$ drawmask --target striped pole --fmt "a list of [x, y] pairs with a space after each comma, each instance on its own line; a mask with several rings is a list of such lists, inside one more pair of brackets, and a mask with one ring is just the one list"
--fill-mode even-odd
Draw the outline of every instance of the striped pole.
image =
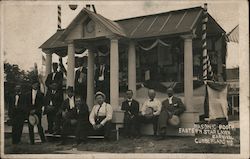
[[57, 27], [59, 31], [62, 27], [61, 26], [61, 5], [59, 5], [57, 6], [58, 18], [58, 24]]
[[206, 84], [206, 79], [207, 81], [209, 76], [212, 77], [213, 75], [211, 64], [209, 58], [207, 51], [207, 24], [208, 20], [207, 11], [207, 3], [205, 3], [204, 6], [203, 16], [202, 25], [202, 43], [203, 59], [203, 79]]

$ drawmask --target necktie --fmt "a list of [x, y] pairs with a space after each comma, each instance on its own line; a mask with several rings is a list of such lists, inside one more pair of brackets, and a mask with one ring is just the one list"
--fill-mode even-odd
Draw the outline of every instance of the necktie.
[[102, 105], [100, 105], [97, 111], [97, 117], [99, 117], [99, 112]]
[[15, 97], [15, 106], [19, 105], [18, 104], [19, 97], [18, 93]]

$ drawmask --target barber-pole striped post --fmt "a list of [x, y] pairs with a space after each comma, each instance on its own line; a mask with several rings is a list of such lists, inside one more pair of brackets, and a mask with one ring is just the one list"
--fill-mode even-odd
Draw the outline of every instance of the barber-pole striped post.
[[59, 5], [57, 6], [58, 20], [58, 24], [57, 27], [59, 31], [62, 27], [61, 26], [61, 5]]
[[207, 3], [205, 3], [204, 6], [203, 16], [202, 25], [202, 43], [203, 59], [203, 78], [205, 85], [208, 79], [208, 76], [212, 77], [213, 75], [211, 64], [209, 58], [207, 51], [207, 24], [208, 20], [207, 11]]

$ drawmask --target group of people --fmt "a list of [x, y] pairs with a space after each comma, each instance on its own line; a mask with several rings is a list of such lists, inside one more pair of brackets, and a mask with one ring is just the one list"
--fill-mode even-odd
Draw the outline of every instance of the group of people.
[[[21, 140], [22, 131], [25, 120], [29, 118], [29, 116], [34, 115], [38, 117], [37, 127], [42, 142], [47, 142], [44, 133], [41, 121], [42, 115], [47, 115], [48, 126], [48, 130], [45, 131], [45, 133], [54, 134], [61, 134], [62, 142], [61, 144], [65, 144], [66, 139], [68, 135], [73, 133], [76, 137], [77, 144], [79, 144], [83, 141], [86, 141], [88, 135], [92, 133], [100, 134], [104, 133], [105, 140], [109, 140], [111, 127], [111, 122], [113, 111], [111, 105], [105, 102], [106, 95], [101, 92], [97, 92], [95, 95], [95, 99], [97, 104], [93, 106], [91, 112], [89, 112], [89, 108], [86, 103], [79, 94], [75, 94], [73, 87], [68, 87], [66, 91], [67, 93], [67, 97], [64, 101], [61, 96], [56, 83], [52, 83], [51, 90], [44, 96], [42, 92], [40, 91], [39, 86], [40, 85], [38, 81], [33, 81], [31, 90], [28, 92], [22, 92], [22, 87], [19, 83], [15, 87], [15, 94], [11, 100], [12, 118], [12, 144], [19, 144]], [[28, 121], [30, 144], [34, 144], [34, 126]]]
[[[87, 71], [85, 67], [81, 67], [76, 71], [75, 84], [75, 90], [70, 85], [66, 91], [67, 97], [64, 101], [62, 85], [63, 87], [63, 74], [61, 71], [57, 71], [58, 67], [58, 63], [53, 63], [53, 72], [48, 75], [45, 83], [47, 87], [47, 90], [45, 96], [41, 91], [38, 79], [33, 79], [31, 90], [23, 93], [21, 84], [16, 84], [15, 89], [15, 93], [12, 97], [10, 103], [10, 108], [12, 116], [12, 143], [16, 144], [20, 143], [24, 122], [27, 119], [32, 115], [36, 115], [38, 119], [37, 125], [39, 134], [42, 142], [46, 142], [46, 140], [41, 122], [42, 115], [47, 115], [48, 128], [45, 133], [54, 134], [61, 134], [62, 142], [61, 144], [65, 144], [67, 136], [73, 132], [75, 133], [77, 145], [87, 140], [87, 136], [93, 133], [99, 134], [103, 134], [105, 139], [110, 140], [113, 110], [112, 107], [109, 103], [109, 97], [105, 97], [109, 94], [107, 83], [105, 69], [108, 73], [107, 65], [101, 64], [99, 69], [97, 69], [96, 85], [100, 86], [95, 95], [96, 106], [95, 104], [90, 112], [86, 101], [86, 75]], [[152, 123], [153, 125], [154, 135], [163, 140], [166, 133], [167, 121], [172, 118], [173, 115], [179, 115], [185, 111], [185, 107], [180, 99], [173, 96], [173, 89], [169, 88], [168, 91], [168, 98], [162, 102], [156, 98], [156, 93], [153, 89], [149, 89], [148, 94], [149, 99], [144, 102], [141, 109], [138, 101], [133, 98], [133, 90], [127, 90], [126, 95], [126, 99], [122, 104], [121, 108], [124, 112], [124, 128], [126, 136], [130, 138], [140, 136], [140, 125], [143, 123]], [[30, 143], [34, 145], [34, 125], [29, 123], [28, 122]]]
[[181, 99], [177, 97], [174, 96], [174, 92], [172, 88], [169, 88], [167, 92], [168, 96], [168, 98], [162, 102], [157, 99], [155, 90], [151, 89], [148, 90], [148, 98], [143, 104], [140, 111], [139, 102], [134, 99], [133, 98], [133, 91], [131, 90], [127, 90], [126, 94], [127, 98], [122, 104], [121, 110], [125, 111], [124, 112], [124, 128], [126, 136], [130, 138], [136, 137], [140, 136], [140, 132], [141, 124], [143, 124], [152, 123], [153, 125], [154, 136], [155, 136], [157, 140], [163, 140], [165, 137], [167, 127], [169, 124], [167, 121], [173, 117], [173, 115], [179, 116], [179, 115], [183, 113], [186, 109]]

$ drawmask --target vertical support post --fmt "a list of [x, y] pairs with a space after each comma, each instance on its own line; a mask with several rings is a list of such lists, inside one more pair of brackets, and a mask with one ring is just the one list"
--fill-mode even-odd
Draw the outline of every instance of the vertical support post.
[[185, 37], [184, 40], [184, 102], [186, 106], [188, 112], [192, 112], [193, 110], [193, 102], [192, 104], [193, 96], [193, 60], [192, 43], [192, 37]]
[[46, 64], [45, 62], [46, 68], [45, 76], [47, 79], [48, 74], [52, 73], [51, 72], [52, 58], [52, 54], [50, 53], [46, 53], [46, 60], [45, 58]]
[[113, 108], [117, 108], [119, 104], [119, 58], [118, 43], [118, 39], [113, 37], [110, 40], [110, 103]]
[[67, 65], [68, 63], [67, 70], [67, 87], [70, 86], [74, 87], [74, 77], [75, 69], [74, 71], [75, 65], [75, 50], [73, 41], [72, 41], [68, 43], [68, 58]]
[[134, 92], [134, 96], [136, 96], [136, 54], [135, 45], [134, 41], [130, 41], [129, 43], [128, 58], [128, 88], [132, 90]]
[[88, 61], [87, 78], [87, 106], [88, 104], [90, 111], [92, 107], [93, 107], [94, 103], [94, 57], [95, 59], [94, 53], [93, 51], [89, 49], [88, 52]]

